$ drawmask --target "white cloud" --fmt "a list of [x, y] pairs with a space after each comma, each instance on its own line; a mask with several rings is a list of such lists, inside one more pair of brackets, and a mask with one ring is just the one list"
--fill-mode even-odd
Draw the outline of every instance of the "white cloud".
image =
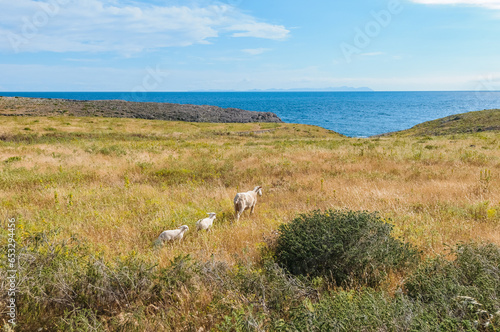
[[464, 5], [477, 6], [484, 7], [492, 9], [500, 9], [500, 0], [411, 0], [414, 2], [423, 4], [436, 5]]
[[272, 25], [267, 23], [251, 22], [246, 22], [239, 24], [235, 24], [227, 28], [232, 31], [239, 31], [232, 34], [233, 37], [251, 37], [273, 39], [277, 40], [284, 39], [288, 36], [289, 32], [284, 26], [278, 25]]
[[158, 6], [135, 2], [129, 2], [122, 4], [115, 0], [46, 0], [42, 1], [28, 0], [18, 0], [14, 1], [0, 0], [0, 51], [33, 52], [41, 51], [62, 52], [117, 52], [127, 55], [132, 55], [150, 49], [208, 43], [214, 38], [226, 33], [234, 37], [252, 37], [278, 40], [286, 38], [289, 32], [284, 26], [261, 22], [257, 18], [243, 13], [233, 6], [221, 4], [207, 5], [203, 7], [194, 5], [170, 6]]
[[252, 55], [259, 55], [268, 51], [270, 51], [270, 49], [266, 48], [256, 48], [254, 49], [243, 49], [242, 52]]

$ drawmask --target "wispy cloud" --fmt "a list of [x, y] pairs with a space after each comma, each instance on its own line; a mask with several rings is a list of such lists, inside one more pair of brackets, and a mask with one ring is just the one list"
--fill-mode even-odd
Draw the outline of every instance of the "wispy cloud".
[[117, 52], [127, 55], [132, 55], [148, 50], [169, 47], [179, 47], [207, 43], [223, 34], [228, 34], [233, 37], [251, 37], [278, 40], [286, 38], [290, 31], [283, 26], [263, 22], [257, 18], [241, 12], [236, 7], [223, 4], [215, 4], [203, 6], [194, 5], [170, 6], [151, 5], [138, 2], [126, 2], [122, 4], [112, 0], [89, 0], [85, 1], [69, 0], [46, 0], [42, 1], [28, 0], [18, 0], [14, 1], [0, 0], [0, 52], [12, 50], [28, 52], [48, 51], [53, 52]]
[[279, 40], [284, 39], [288, 36], [289, 32], [284, 26], [280, 25], [272, 25], [267, 23], [251, 22], [244, 22], [246, 23], [234, 24], [228, 27], [227, 30], [232, 31], [239, 31], [232, 34], [233, 37], [251, 37], [271, 39]]
[[243, 49], [242, 52], [252, 55], [259, 55], [268, 51], [270, 51], [270, 49], [266, 48], [256, 48], [254, 49]]
[[500, 0], [411, 0], [416, 3], [435, 5], [465, 5], [485, 7], [487, 8], [500, 10]]

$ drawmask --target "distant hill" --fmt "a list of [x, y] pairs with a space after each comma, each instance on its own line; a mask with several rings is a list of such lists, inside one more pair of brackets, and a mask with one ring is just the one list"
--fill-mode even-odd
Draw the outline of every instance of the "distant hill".
[[381, 135], [379, 136], [433, 136], [459, 134], [474, 133], [488, 131], [500, 131], [500, 109], [477, 111], [453, 115], [439, 119], [422, 123], [415, 126], [407, 130], [389, 133]]
[[298, 88], [284, 89], [280, 89], [252, 90], [252, 91], [275, 92], [287, 92], [285, 91], [294, 92], [330, 92], [328, 91], [335, 92], [371, 92], [375, 91], [370, 88], [366, 87], [361, 87], [357, 88], [353, 87], [344, 86], [340, 87], [336, 87], [318, 88]]

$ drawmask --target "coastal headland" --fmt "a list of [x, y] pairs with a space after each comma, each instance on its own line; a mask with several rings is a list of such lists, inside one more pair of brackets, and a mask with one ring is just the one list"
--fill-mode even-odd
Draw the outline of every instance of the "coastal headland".
[[281, 119], [274, 113], [249, 111], [235, 108], [224, 108], [206, 105], [190, 105], [167, 103], [143, 102], [132, 102], [120, 100], [106, 100], [86, 101], [62, 99], [28, 98], [24, 97], [0, 97], [0, 115], [9, 116], [58, 116], [65, 115], [81, 117], [91, 116], [121, 118], [131, 118], [194, 122], [233, 123], [265, 122], [270, 123], [282, 123]]

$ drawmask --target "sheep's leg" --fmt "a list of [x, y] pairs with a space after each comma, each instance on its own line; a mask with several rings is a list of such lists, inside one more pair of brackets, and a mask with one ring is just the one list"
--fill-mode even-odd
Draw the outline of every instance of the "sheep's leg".
[[253, 214], [254, 212], [255, 204], [251, 206], [251, 209], [250, 214]]
[[244, 208], [240, 208], [239, 210], [238, 208], [236, 221], [239, 221], [240, 217], [243, 213], [245, 209]]
[[242, 204], [235, 204], [235, 209], [236, 221], [239, 221], [240, 217], [242, 214], [244, 210], [244, 208], [240, 205]]

